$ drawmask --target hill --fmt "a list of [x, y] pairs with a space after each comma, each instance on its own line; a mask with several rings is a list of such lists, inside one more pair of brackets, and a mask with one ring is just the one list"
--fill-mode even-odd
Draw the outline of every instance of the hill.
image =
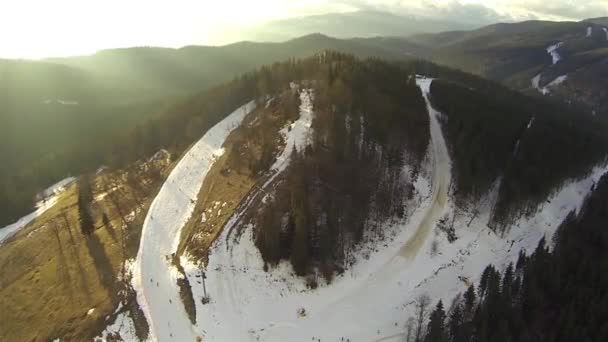
[[34, 194], [68, 175], [91, 171], [112, 161], [105, 158], [113, 147], [107, 141], [116, 141], [138, 130], [138, 126], [166, 112], [176, 111], [183, 99], [263, 65], [290, 58], [305, 57], [329, 48], [363, 57], [373, 56], [390, 59], [405, 59], [404, 49], [416, 47], [411, 44], [401, 44], [398, 49], [372, 45], [360, 40], [341, 40], [316, 34], [281, 43], [259, 43], [243, 42], [221, 47], [190, 46], [181, 49], [137, 48], [102, 51], [91, 56], [35, 61], [7, 60], [0, 61], [0, 73], [4, 80], [0, 86], [2, 114], [5, 123], [0, 129], [0, 149], [5, 157], [0, 174], [0, 203], [5, 208], [0, 216], [0, 222], [8, 223], [28, 211], [33, 205]]
[[338, 38], [352, 38], [357, 37], [361, 38], [382, 36], [401, 37], [424, 33], [435, 33], [454, 30], [466, 30], [476, 28], [469, 24], [438, 20], [433, 18], [410, 15], [397, 15], [387, 12], [368, 10], [362, 10], [346, 13], [335, 13], [298, 17], [275, 21], [252, 27], [246, 32], [239, 31], [238, 39], [246, 39], [256, 41], [283, 41], [306, 35], [312, 32], [316, 32]]
[[432, 50], [428, 56], [436, 62], [480, 75], [503, 83], [517, 90], [553, 97], [560, 103], [583, 109], [589, 114], [604, 115], [608, 114], [605, 77], [607, 71], [608, 27], [603, 17], [577, 22], [563, 22], [531, 21], [507, 24], [497, 24], [470, 31], [458, 31], [412, 36], [409, 40]]

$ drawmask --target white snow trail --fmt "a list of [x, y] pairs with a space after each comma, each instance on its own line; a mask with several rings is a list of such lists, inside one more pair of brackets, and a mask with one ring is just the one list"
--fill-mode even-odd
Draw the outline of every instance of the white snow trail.
[[432, 105], [429, 98], [431, 85], [434, 79], [418, 77], [416, 81], [421, 90], [427, 106], [427, 110], [429, 114], [432, 151], [433, 165], [432, 198], [431, 204], [416, 232], [401, 249], [400, 255], [407, 258], [412, 258], [416, 256], [419, 250], [423, 245], [432, 229], [444, 213], [447, 207], [450, 181], [451, 177], [450, 170], [451, 168], [449, 155], [445, 141], [439, 121], [440, 114]]
[[172, 171], [152, 203], [145, 219], [138, 253], [133, 272], [133, 286], [137, 293], [137, 300], [145, 315], [150, 327], [150, 341], [194, 341], [198, 335], [191, 323], [181, 301], [177, 284], [178, 272], [171, 264], [170, 257], [177, 249], [182, 228], [191, 215], [200, 189], [207, 173], [218, 156], [223, 153], [222, 145], [230, 132], [240, 124], [245, 116], [256, 107], [252, 101], [236, 110], [209, 130], [182, 158]]
[[310, 143], [309, 138], [313, 118], [312, 103], [314, 99], [314, 94], [312, 89], [304, 89], [300, 91], [300, 117], [294, 122], [287, 127], [281, 129], [280, 133], [283, 137], [285, 141], [285, 147], [274, 163], [269, 169], [274, 172], [264, 184], [261, 189], [263, 189], [275, 179], [277, 175], [286, 169], [289, 164], [292, 151], [294, 148], [300, 152]]

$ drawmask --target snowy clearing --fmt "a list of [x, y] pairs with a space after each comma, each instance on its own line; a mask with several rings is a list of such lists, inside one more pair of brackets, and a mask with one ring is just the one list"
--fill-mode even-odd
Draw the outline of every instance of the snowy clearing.
[[536, 75], [532, 80], [532, 87], [538, 90], [541, 94], [546, 95], [550, 94], [551, 92], [551, 88], [557, 87], [563, 83], [568, 79], [568, 75], [563, 75], [558, 77], [543, 87], [540, 86], [540, 82], [541, 74]]
[[123, 341], [137, 341], [139, 340], [136, 334], [135, 327], [134, 323], [128, 311], [126, 311], [119, 314], [118, 315], [113, 323], [107, 326], [100, 336], [95, 338], [94, 341], [114, 341], [114, 336], [115, 338], [118, 334]]
[[300, 93], [300, 117], [293, 123], [282, 129], [281, 129], [280, 133], [284, 140], [285, 146], [283, 150], [274, 163], [269, 169], [275, 172], [265, 183], [262, 187], [263, 189], [274, 180], [276, 176], [286, 169], [289, 164], [291, 154], [294, 148], [299, 151], [301, 151], [309, 144], [309, 140], [313, 117], [312, 103], [314, 99], [314, 95], [312, 89], [303, 89]]
[[558, 51], [557, 51], [563, 44], [563, 42], [559, 42], [559, 43], [549, 46], [546, 50], [551, 56], [553, 65], [557, 64], [562, 58]]
[[211, 129], [189, 150], [174, 168], [151, 205], [144, 222], [139, 249], [133, 272], [133, 286], [137, 293], [137, 300], [145, 315], [150, 327], [150, 340], [155, 341], [194, 341], [197, 335], [193, 328], [180, 298], [179, 290], [176, 281], [179, 274], [170, 261], [171, 255], [176, 252], [179, 242], [181, 229], [192, 214], [198, 194], [207, 173], [218, 156], [222, 155], [223, 151], [222, 145], [231, 131], [240, 125], [245, 116], [255, 108], [255, 102], [251, 102], [239, 108]]
[[37, 196], [40, 200], [36, 205], [36, 210], [13, 223], [0, 229], [0, 245], [7, 239], [12, 236], [25, 227], [32, 221], [44, 213], [51, 208], [57, 203], [59, 196], [66, 188], [70, 184], [76, 179], [72, 177], [68, 177], [56, 183], [43, 191]]

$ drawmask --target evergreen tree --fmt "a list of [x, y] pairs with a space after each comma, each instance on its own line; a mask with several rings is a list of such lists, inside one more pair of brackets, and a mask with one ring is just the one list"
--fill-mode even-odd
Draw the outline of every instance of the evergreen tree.
[[445, 329], [445, 321], [446, 315], [444, 310], [442, 301], [440, 300], [433, 311], [430, 315], [425, 342], [443, 342], [447, 340], [447, 335]]
[[89, 177], [86, 175], [80, 177], [78, 183], [78, 209], [80, 220], [80, 224], [81, 230], [84, 235], [89, 235], [93, 232], [95, 228], [93, 219], [91, 213], [92, 193], [90, 181]]

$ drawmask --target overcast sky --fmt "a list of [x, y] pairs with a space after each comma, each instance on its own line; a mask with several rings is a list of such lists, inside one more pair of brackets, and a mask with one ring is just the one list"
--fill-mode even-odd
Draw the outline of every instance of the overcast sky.
[[97, 50], [109, 48], [147, 45], [177, 47], [193, 44], [227, 44], [221, 33], [229, 28], [260, 24], [270, 20], [315, 14], [361, 10], [375, 10], [388, 11], [398, 14], [411, 14], [455, 21], [479, 23], [532, 19], [565, 20], [578, 20], [591, 17], [608, 16], [608, 0], [376, 0], [345, 0], [341, 1], [315, 0], [300, 1], [286, 0], [85, 0], [0, 0], [0, 57], [13, 58], [35, 58], [93, 53]]

